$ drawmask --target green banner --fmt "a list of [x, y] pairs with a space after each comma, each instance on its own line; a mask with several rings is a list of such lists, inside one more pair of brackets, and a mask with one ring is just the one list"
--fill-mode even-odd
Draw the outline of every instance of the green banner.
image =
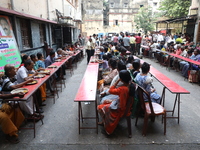
[[19, 66], [21, 63], [21, 59], [20, 52], [19, 52], [15, 37], [13, 33], [13, 31], [10, 23], [8, 17], [0, 15], [0, 73], [3, 73], [4, 71], [4, 66], [7, 64], [11, 64], [15, 66], [15, 67], [19, 67]]

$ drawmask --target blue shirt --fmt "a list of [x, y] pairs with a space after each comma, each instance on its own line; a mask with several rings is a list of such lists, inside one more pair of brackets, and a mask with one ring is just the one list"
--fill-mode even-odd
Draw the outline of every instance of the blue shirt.
[[51, 58], [49, 55], [45, 60], [45, 67], [47, 67], [54, 63], [55, 62], [55, 58]]
[[45, 68], [45, 64], [44, 61], [40, 60], [39, 60], [35, 63], [37, 67], [37, 69], [41, 68]]

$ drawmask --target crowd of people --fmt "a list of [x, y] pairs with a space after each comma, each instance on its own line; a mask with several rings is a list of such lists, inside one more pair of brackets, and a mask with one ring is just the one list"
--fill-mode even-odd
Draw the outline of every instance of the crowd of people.
[[[97, 109], [103, 120], [98, 123], [104, 126], [105, 130], [108, 135], [112, 134], [116, 127], [121, 117], [125, 115], [130, 115], [131, 112], [135, 112], [135, 110], [130, 110], [134, 107], [127, 111], [130, 113], [125, 114], [127, 107], [127, 103], [128, 97], [132, 96], [136, 98], [135, 91], [135, 83], [136, 83], [143, 87], [150, 95], [152, 102], [160, 103], [160, 95], [156, 91], [152, 83], [153, 82], [152, 78], [148, 74], [151, 66], [147, 63], [140, 64], [140, 59], [134, 59], [133, 55], [137, 53], [138, 54], [137, 48], [140, 49], [142, 38], [140, 34], [137, 35], [139, 40], [135, 45], [132, 50], [130, 42], [132, 39], [128, 37], [130, 35], [127, 33], [125, 33], [126, 37], [120, 39], [120, 36], [116, 35], [112, 38], [114, 42], [109, 42], [97, 43], [95, 39], [96, 35], [94, 33], [89, 39], [86, 46], [86, 50], [88, 58], [87, 59], [87, 63], [92, 62], [99, 62], [99, 72], [98, 83], [97, 87], [100, 92], [100, 104]], [[131, 37], [135, 37], [132, 34]], [[135, 102], [133, 105], [137, 105]]]
[[[98, 62], [99, 64], [98, 89], [100, 92], [100, 103], [97, 108], [102, 120], [99, 124], [104, 126], [107, 134], [112, 134], [121, 118], [125, 115], [130, 115], [131, 109], [125, 114], [127, 107], [127, 101], [130, 96], [137, 98], [135, 92], [137, 84], [144, 88], [149, 94], [152, 102], [156, 103], [160, 103], [160, 96], [153, 85], [153, 79], [147, 74], [150, 70], [150, 65], [145, 62], [141, 65], [139, 59], [134, 59], [133, 55], [137, 55], [140, 56], [146, 49], [151, 57], [155, 57], [162, 61], [163, 64], [169, 61], [172, 68], [177, 68], [181, 70], [183, 76], [187, 77], [188, 73], [187, 73], [190, 68], [199, 70], [199, 66], [192, 65], [188, 63], [169, 56], [166, 52], [174, 53], [200, 62], [200, 46], [195, 44], [185, 35], [178, 35], [175, 37], [170, 35], [164, 36], [161, 34], [156, 34], [143, 36], [139, 33], [135, 34], [124, 33], [122, 32], [113, 36], [110, 42], [97, 39], [97, 35], [93, 34], [88, 40], [85, 46], [87, 57], [87, 63]], [[39, 71], [43, 70], [55, 62], [56, 59], [62, 59], [66, 55], [72, 55], [79, 47], [77, 42], [75, 45], [66, 45], [62, 48], [58, 48], [56, 52], [51, 51], [45, 60], [43, 54], [39, 53], [30, 55], [22, 55], [22, 63], [19, 68], [14, 68], [14, 66], [8, 64], [4, 68], [5, 73], [3, 77], [1, 77], [1, 82], [0, 86], [2, 91], [10, 91], [17, 88], [22, 87], [28, 83], [33, 81], [33, 77], [37, 75]], [[4, 133], [7, 134], [7, 138], [11, 141], [15, 143], [19, 141], [17, 137], [17, 130], [24, 119], [24, 115], [29, 115], [30, 116], [34, 114], [35, 119], [41, 119], [43, 111], [40, 107], [46, 105], [43, 103], [46, 99], [46, 91], [49, 90], [53, 95], [55, 91], [52, 86], [52, 80], [51, 78], [37, 90], [36, 95], [31, 96], [27, 101], [19, 103], [21, 109], [18, 109], [17, 124], [13, 124], [12, 108], [12, 103], [8, 102], [4, 103], [2, 108], [0, 110], [0, 124]], [[64, 64], [56, 73], [54, 77], [58, 82], [65, 75], [65, 71], [67, 64]], [[23, 93], [16, 93], [18, 94], [0, 95], [1, 98], [12, 97], [16, 96], [23, 97]], [[35, 96], [39, 106], [33, 107]], [[158, 48], [161, 51], [157, 51]], [[37, 108], [34, 111], [33, 108]], [[40, 113], [37, 115], [34, 113]], [[10, 124], [6, 126], [5, 124]]]
[[[65, 71], [68, 65], [67, 61], [62, 67], [62, 69], [58, 69], [58, 71], [54, 74], [43, 84], [38, 88], [34, 94], [25, 101], [18, 101], [19, 107], [15, 107], [17, 106], [11, 101], [2, 100], [2, 105], [0, 109], [0, 126], [2, 127], [2, 131], [6, 134], [6, 139], [12, 143], [18, 143], [19, 141], [17, 132], [20, 125], [21, 125], [25, 118], [29, 118], [30, 121], [36, 121], [40, 120], [44, 117], [42, 107], [46, 105], [45, 102], [47, 95], [48, 90], [51, 95], [54, 95], [56, 91], [55, 91], [52, 83], [54, 79], [57, 81], [64, 79]], [[39, 74], [50, 74], [44, 71], [47, 67], [51, 65], [57, 60], [61, 59], [65, 59], [66, 55], [71, 55], [70, 59], [74, 60], [75, 56], [72, 55], [79, 49], [78, 44], [72, 45], [66, 45], [62, 48], [58, 48], [56, 52], [52, 50], [49, 54], [45, 59], [43, 54], [39, 53], [30, 55], [25, 55], [27, 54], [22, 55], [22, 61], [21, 65], [17, 68], [10, 64], [4, 65], [4, 75], [0, 75], [0, 91], [4, 93], [0, 95], [0, 99], [4, 99], [8, 98], [17, 97], [17, 96], [21, 98], [23, 97], [25, 93], [21, 92], [14, 94], [3, 94], [6, 93], [10, 93], [12, 90], [20, 88], [28, 84], [33, 82], [35, 77]]]
[[193, 75], [195, 72], [195, 77], [196, 81], [193, 82], [199, 82], [199, 76], [200, 72], [199, 70], [199, 66], [190, 64], [187, 62], [181, 60], [174, 57], [168, 57], [170, 56], [166, 53], [174, 53], [181, 56], [197, 61], [200, 61], [200, 45], [199, 43], [195, 44], [192, 40], [193, 40], [191, 36], [187, 33], [183, 34], [179, 34], [177, 33], [173, 35], [171, 34], [166, 34], [155, 32], [157, 33], [146, 35], [141, 35], [139, 32], [138, 34], [134, 33], [129, 34], [128, 32], [123, 33], [123, 32], [118, 33], [120, 34], [116, 34], [111, 38], [111, 42], [102, 41], [102, 42], [97, 41], [97, 35], [93, 33], [93, 36], [90, 36], [89, 40], [87, 43], [87, 47], [86, 47], [88, 55], [88, 62], [92, 54], [94, 56], [94, 52], [95, 46], [102, 46], [107, 50], [105, 51], [114, 54], [112, 55], [119, 56], [119, 55], [123, 56], [123, 52], [127, 51], [134, 55], [141, 57], [144, 55], [148, 55], [149, 57], [158, 59], [159, 62], [164, 65], [168, 65], [167, 63], [169, 62], [171, 68], [181, 72], [181, 75], [189, 79], [190, 73], [190, 71]]
[[188, 63], [188, 62], [182, 60], [175, 57], [171, 57], [168, 53], [173, 53], [180, 56], [184, 57], [200, 62], [200, 46], [197, 42], [195, 45], [193, 41], [191, 41], [192, 39], [187, 35], [189, 34], [177, 34], [173, 36], [168, 34], [165, 36], [161, 35], [163, 34], [154, 35], [154, 37], [151, 41], [147, 36], [143, 41], [142, 50], [144, 53], [146, 50], [146, 54], [150, 57], [155, 58], [163, 65], [171, 67], [171, 69], [175, 69], [176, 71], [180, 71], [182, 76], [188, 79], [189, 79], [190, 74], [190, 70], [194, 70], [192, 71], [195, 72], [195, 81], [191, 81], [194, 82], [199, 82], [199, 71], [200, 67], [196, 65]]

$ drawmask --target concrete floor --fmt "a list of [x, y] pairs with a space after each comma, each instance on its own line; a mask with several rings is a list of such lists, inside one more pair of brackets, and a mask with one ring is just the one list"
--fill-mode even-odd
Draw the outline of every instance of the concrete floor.
[[[132, 138], [128, 138], [128, 134], [126, 122], [122, 120], [114, 132], [112, 136], [106, 136], [103, 132], [103, 127], [99, 125], [99, 131], [97, 135], [95, 130], [81, 130], [80, 136], [78, 133], [78, 104], [73, 101], [87, 66], [86, 63], [86, 57], [78, 63], [78, 67], [74, 70], [74, 74], [71, 76], [67, 70], [66, 81], [66, 87], [63, 91], [59, 93], [59, 97], [54, 105], [52, 99], [47, 99], [44, 108], [44, 122], [43, 126], [40, 121], [36, 125], [36, 138], [33, 137], [33, 130], [20, 130], [19, 133], [20, 143], [16, 144], [11, 144], [5, 141], [5, 137], [1, 130], [0, 133], [0, 150], [19, 149], [19, 150], [28, 149], [44, 149], [51, 150], [55, 149], [84, 150], [89, 149], [94, 150], [98, 149], [109, 150], [123, 149], [127, 150], [132, 149], [145, 150], [143, 149], [170, 150], [176, 149], [187, 150], [200, 149], [200, 138], [199, 140], [200, 132], [199, 128], [200, 122], [200, 116], [199, 111], [200, 105], [199, 101], [200, 93], [199, 91], [200, 87], [196, 84], [192, 84], [187, 81], [184, 81], [183, 77], [179, 73], [172, 70], [170, 72], [154, 61], [147, 58], [142, 59], [148, 62], [157, 69], [180, 85], [188, 90], [192, 94], [182, 95], [181, 96], [180, 124], [177, 123], [177, 119], [167, 119], [167, 132], [165, 136], [163, 133], [163, 125], [161, 122], [161, 117], [157, 117], [155, 123], [149, 122], [148, 127], [147, 136], [143, 138], [142, 133], [143, 118], [139, 118], [138, 125], [136, 128], [134, 124], [136, 119], [132, 119]], [[175, 95], [167, 91], [166, 94], [166, 102], [165, 109], [172, 109]], [[84, 114], [90, 115], [94, 115], [94, 103], [89, 105], [83, 105]], [[154, 85], [158, 93], [161, 94], [163, 86], [154, 78]], [[86, 125], [93, 125], [95, 122], [92, 120], [83, 122]], [[33, 124], [29, 123], [25, 126], [30, 126]]]

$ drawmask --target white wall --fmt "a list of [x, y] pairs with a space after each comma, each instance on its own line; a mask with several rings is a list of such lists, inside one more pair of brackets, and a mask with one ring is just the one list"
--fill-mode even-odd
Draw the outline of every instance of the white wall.
[[38, 17], [42, 18], [47, 19], [47, 4], [46, 0], [32, 0], [28, 1], [24, 0], [13, 0], [13, 2], [14, 10], [19, 12], [27, 14]]
[[0, 6], [5, 8], [9, 9], [11, 5], [10, 0], [0, 0]]

